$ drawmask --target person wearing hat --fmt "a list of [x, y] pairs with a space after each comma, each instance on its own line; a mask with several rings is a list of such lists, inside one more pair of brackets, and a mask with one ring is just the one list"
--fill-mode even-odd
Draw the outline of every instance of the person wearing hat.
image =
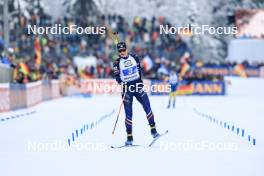
[[178, 84], [178, 78], [176, 70], [171, 70], [170, 75], [169, 73], [168, 81], [170, 85], [171, 91], [169, 94], [169, 99], [167, 108], [169, 109], [171, 105], [171, 99], [173, 102], [173, 108], [175, 108], [176, 97], [177, 93], [176, 95]]
[[120, 57], [115, 61], [113, 65], [115, 78], [118, 83], [123, 85], [122, 95], [124, 106], [126, 118], [125, 119], [125, 123], [127, 135], [127, 139], [125, 145], [133, 145], [132, 124], [132, 112], [133, 96], [141, 103], [146, 114], [146, 117], [150, 126], [151, 135], [155, 138], [159, 137], [161, 135], [157, 132], [156, 128], [153, 114], [148, 96], [143, 89], [144, 86], [141, 75], [141, 68], [139, 58], [138, 56], [134, 54], [128, 53], [126, 43], [124, 42], [119, 42], [117, 45], [118, 52]]

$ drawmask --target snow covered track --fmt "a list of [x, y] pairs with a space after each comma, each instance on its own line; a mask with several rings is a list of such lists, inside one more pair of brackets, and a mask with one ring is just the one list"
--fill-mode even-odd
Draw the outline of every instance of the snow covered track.
[[250, 144], [255, 145], [256, 145], [256, 139], [251, 137], [253, 136], [250, 134], [245, 135], [245, 130], [241, 128], [236, 126], [236, 125], [228, 123], [229, 122], [224, 122], [221, 120], [219, 120], [212, 116], [208, 114], [201, 112], [194, 108], [193, 107], [193, 111], [198, 115], [202, 117], [203, 117], [211, 122], [212, 122], [212, 123], [224, 128], [225, 129], [230, 130], [236, 134], [242, 137], [242, 138], [246, 136], [247, 136], [247, 139]]
[[72, 131], [71, 136], [67, 141], [69, 146], [75, 141], [76, 141], [78, 137], [79, 137], [86, 132], [88, 132], [88, 131], [93, 129], [95, 127], [99, 125], [107, 118], [112, 117], [112, 116], [115, 112], [114, 108], [111, 112], [102, 116], [97, 120], [92, 122], [88, 122], [84, 123], [81, 127], [77, 129], [73, 132]]
[[[112, 150], [111, 145], [118, 146], [124, 144], [126, 137], [124, 123], [124, 114], [123, 109], [117, 125], [115, 136], [111, 134], [116, 113], [113, 109], [117, 108], [122, 96], [94, 95], [90, 98], [74, 97], [63, 98], [45, 102], [32, 108], [1, 114], [0, 119], [23, 113], [35, 111], [29, 118], [21, 118], [0, 122], [0, 155], [1, 175], [10, 176], [18, 175], [22, 176], [73, 175], [124, 175], [128, 176], [143, 175], [175, 175], [232, 176], [236, 175], [247, 176], [263, 175], [262, 165], [264, 156], [263, 147], [264, 143], [263, 136], [264, 113], [263, 104], [264, 96], [262, 92], [264, 88], [264, 79], [249, 79], [231, 78], [232, 84], [228, 88], [228, 95], [222, 97], [200, 96], [178, 96], [176, 102], [176, 109], [166, 109], [168, 97], [162, 96], [150, 96], [150, 100], [156, 120], [158, 132], [169, 130], [168, 134], [161, 138], [152, 148], [146, 147], [135, 147]], [[139, 103], [134, 101], [133, 127], [134, 143], [145, 146], [152, 140], [144, 111]], [[257, 144], [253, 145], [253, 138], [257, 139]], [[244, 128], [244, 137], [241, 135]], [[251, 139], [248, 143], [248, 134]], [[237, 136], [238, 127], [239, 131]]]

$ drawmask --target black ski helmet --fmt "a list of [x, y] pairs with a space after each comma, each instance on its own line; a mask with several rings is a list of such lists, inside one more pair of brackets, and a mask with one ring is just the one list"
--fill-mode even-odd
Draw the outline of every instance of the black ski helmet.
[[117, 47], [118, 51], [122, 50], [126, 50], [127, 48], [126, 43], [124, 42], [119, 42], [117, 45]]

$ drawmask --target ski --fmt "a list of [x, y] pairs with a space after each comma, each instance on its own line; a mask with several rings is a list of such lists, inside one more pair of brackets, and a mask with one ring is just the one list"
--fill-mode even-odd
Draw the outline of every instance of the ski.
[[152, 140], [152, 141], [148, 146], [150, 147], [155, 144], [156, 141], [161, 137], [167, 134], [168, 132], [168, 130], [167, 130], [163, 133], [162, 133], [158, 136]]
[[[145, 147], [142, 145], [133, 144], [131, 145], [124, 145], [116, 146], [112, 146], [110, 147], [114, 149], [115, 148], [120, 148], [135, 147]], [[163, 136], [167, 134], [168, 132], [168, 130], [164, 131], [166, 132], [161, 133], [158, 137], [154, 138], [148, 146], [149, 147], [153, 146], [158, 139]]]
[[136, 147], [141, 145], [131, 144], [133, 145], [125, 145], [115, 146], [111, 146], [111, 148], [121, 148], [132, 147]]

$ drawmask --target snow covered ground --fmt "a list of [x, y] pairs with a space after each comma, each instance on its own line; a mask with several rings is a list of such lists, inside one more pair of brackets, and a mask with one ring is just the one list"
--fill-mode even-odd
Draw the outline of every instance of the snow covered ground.
[[[8, 117], [12, 119], [5, 121], [0, 121], [0, 174], [5, 176], [14, 175], [125, 175], [201, 175], [206, 176], [213, 175], [226, 176], [233, 175], [244, 176], [263, 175], [264, 171], [260, 164], [264, 162], [263, 155], [264, 93], [264, 79], [255, 79], [227, 78], [233, 83], [228, 86], [228, 95], [224, 97], [198, 96], [183, 96], [177, 98], [176, 109], [166, 109], [167, 97], [151, 96], [150, 99], [155, 116], [158, 130], [162, 132], [168, 129], [169, 133], [151, 148], [147, 147], [151, 139], [144, 112], [140, 104], [134, 101], [134, 143], [143, 146], [118, 149], [111, 149], [110, 145], [122, 145], [126, 137], [124, 125], [124, 115], [123, 111], [114, 136], [111, 134], [120, 100], [120, 96], [94, 96], [90, 98], [78, 97], [69, 97], [43, 103], [32, 108], [1, 114], [0, 119]], [[72, 133], [74, 133], [75, 141], [72, 141]], [[244, 129], [244, 137], [241, 136]], [[78, 137], [75, 135], [78, 130]], [[250, 141], [247, 139], [250, 134]], [[252, 144], [255, 138], [255, 145]], [[70, 142], [71, 148], [67, 143]], [[16, 115], [20, 115], [17, 119]]]

